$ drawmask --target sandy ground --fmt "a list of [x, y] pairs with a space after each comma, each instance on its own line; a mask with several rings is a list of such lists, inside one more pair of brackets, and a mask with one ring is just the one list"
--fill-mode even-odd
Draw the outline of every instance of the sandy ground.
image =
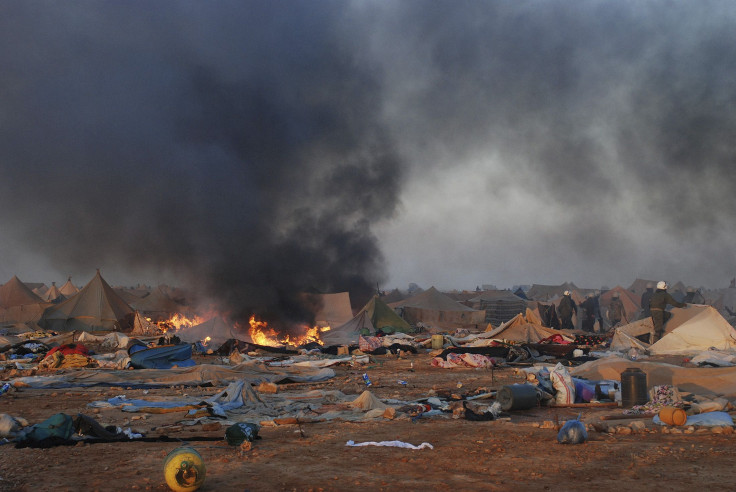
[[[477, 422], [447, 417], [383, 420], [367, 423], [333, 422], [263, 427], [251, 450], [244, 454], [224, 441], [224, 428], [206, 431], [200, 426], [175, 426], [185, 413], [137, 415], [114, 409], [92, 410], [87, 403], [125, 393], [130, 398], [153, 398], [157, 395], [210, 395], [222, 388], [169, 388], [144, 392], [120, 387], [60, 390], [23, 389], [0, 396], [0, 411], [36, 423], [58, 412], [90, 415], [104, 425], [114, 424], [144, 431], [147, 436], [167, 435], [186, 444], [191, 437], [212, 436], [222, 441], [190, 443], [205, 460], [207, 471], [202, 491], [237, 490], [262, 491], [285, 490], [309, 491], [358, 490], [627, 490], [631, 489], [708, 490], [734, 490], [735, 476], [736, 434], [716, 434], [710, 429], [686, 429], [680, 434], [665, 433], [646, 418], [647, 429], [630, 434], [592, 431], [585, 445], [561, 445], [556, 442], [557, 430], [549, 423], [561, 423], [581, 412], [586, 423], [625, 426], [632, 420], [600, 421], [602, 416], [622, 413], [617, 409], [561, 409], [541, 408], [512, 412], [509, 420]], [[120, 443], [82, 444], [45, 449], [15, 449], [12, 444], [0, 445], [0, 491], [168, 490], [163, 474], [164, 457], [181, 444], [157, 442]], [[312, 388], [337, 389], [357, 395], [365, 389], [360, 375], [368, 371], [374, 384], [371, 389], [377, 397], [410, 399], [427, 396], [430, 390], [460, 394], [522, 381], [511, 369], [440, 369], [429, 366], [430, 356], [423, 354], [397, 360], [395, 356], [380, 356], [364, 369], [336, 366], [337, 377], [326, 384], [300, 384], [299, 392]], [[346, 442], [398, 440], [414, 444], [431, 443], [434, 449], [414, 450], [384, 447], [346, 447]], [[407, 386], [396, 383], [406, 379]]]

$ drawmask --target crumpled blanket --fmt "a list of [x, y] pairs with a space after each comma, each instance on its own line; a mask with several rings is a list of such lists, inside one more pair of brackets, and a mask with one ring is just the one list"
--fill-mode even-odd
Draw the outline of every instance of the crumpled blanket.
[[558, 334], [557, 334], [549, 336], [543, 339], [538, 342], [540, 344], [568, 344], [573, 343], [562, 336]]
[[359, 349], [364, 352], [372, 352], [383, 346], [383, 342], [380, 337], [362, 336], [362, 334], [359, 338]]
[[434, 449], [430, 443], [424, 442], [417, 446], [412, 444], [396, 440], [394, 441], [387, 441], [375, 442], [375, 441], [356, 443], [350, 439], [346, 444], [346, 446], [356, 447], [367, 446], [375, 446], [396, 447], [409, 449], [416, 450], [424, 449], [425, 448]]
[[624, 410], [623, 413], [627, 415], [636, 415], [643, 414], [648, 415], [657, 414], [664, 407], [668, 406], [682, 408], [684, 404], [676, 387], [669, 385], [659, 385], [651, 387], [650, 394], [650, 401], [642, 405], [636, 405], [629, 409]]
[[485, 368], [494, 367], [495, 363], [494, 359], [481, 354], [464, 353], [462, 354], [450, 353], [446, 355], [446, 361], [439, 357], [435, 357], [431, 362], [431, 365], [435, 367], [447, 368], [464, 367], [478, 367]]
[[66, 355], [63, 355], [59, 352], [55, 352], [44, 358], [39, 364], [39, 369], [56, 369], [71, 368], [92, 367], [98, 365], [95, 360], [80, 354], [74, 353]]

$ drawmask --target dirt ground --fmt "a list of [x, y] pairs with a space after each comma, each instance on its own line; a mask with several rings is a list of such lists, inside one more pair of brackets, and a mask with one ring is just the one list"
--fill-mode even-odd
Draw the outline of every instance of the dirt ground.
[[[0, 395], [0, 412], [25, 418], [33, 425], [59, 412], [90, 415], [104, 425], [112, 424], [144, 431], [147, 436], [167, 435], [182, 442], [139, 442], [82, 444], [44, 449], [15, 449], [11, 443], [0, 446], [0, 491], [168, 490], [163, 473], [165, 455], [193, 437], [219, 437], [223, 441], [193, 441], [189, 444], [202, 455], [207, 469], [202, 491], [239, 490], [255, 491], [414, 490], [618, 490], [662, 488], [672, 490], [733, 490], [736, 479], [736, 434], [716, 434], [710, 429], [686, 429], [678, 434], [666, 433], [646, 419], [647, 428], [631, 434], [592, 431], [583, 445], [561, 445], [556, 442], [557, 429], [550, 426], [582, 413], [585, 422], [626, 427], [632, 420], [601, 420], [601, 416], [622, 414], [619, 408], [540, 408], [512, 412], [508, 420], [478, 422], [446, 416], [415, 419], [401, 418], [364, 423], [337, 421], [263, 427], [251, 450], [242, 454], [224, 441], [224, 428], [206, 431], [200, 426], [173, 426], [185, 417], [183, 413], [137, 415], [110, 408], [94, 412], [87, 403], [123, 394], [130, 398], [154, 398], [158, 395], [210, 395], [223, 388], [172, 388], [144, 391], [125, 388], [94, 388], [90, 389], [38, 390], [26, 388]], [[380, 356], [363, 369], [336, 365], [337, 376], [328, 383], [292, 385], [291, 389], [337, 389], [357, 395], [365, 389], [361, 376], [366, 371], [374, 383], [371, 389], [377, 397], [410, 399], [428, 396], [430, 390], [472, 395], [478, 388], [496, 389], [523, 379], [512, 369], [442, 369], [431, 367], [427, 353], [398, 359], [394, 356]], [[347, 447], [347, 442], [398, 440], [417, 445], [428, 441], [434, 449], [413, 450], [389, 447]], [[0, 372], [0, 379], [7, 379], [9, 374]]]

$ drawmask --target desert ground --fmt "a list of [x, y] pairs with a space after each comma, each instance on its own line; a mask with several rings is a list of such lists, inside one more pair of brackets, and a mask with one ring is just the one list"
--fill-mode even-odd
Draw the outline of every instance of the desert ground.
[[[609, 420], [605, 416], [622, 416], [621, 408], [535, 408], [510, 412], [494, 421], [471, 421], [448, 412], [438, 416], [413, 419], [404, 414], [363, 422], [340, 421], [287, 423], [262, 427], [250, 450], [228, 445], [224, 438], [225, 426], [178, 425], [185, 413], [131, 414], [116, 408], [91, 409], [88, 403], [124, 394], [129, 398], [154, 399], [170, 395], [210, 396], [222, 387], [172, 387], [152, 390], [112, 387], [54, 389], [17, 388], [0, 396], [0, 413], [21, 417], [33, 425], [59, 412], [75, 416], [81, 413], [92, 417], [102, 424], [129, 427], [150, 437], [165, 435], [180, 442], [147, 442], [83, 443], [46, 449], [16, 448], [12, 442], [0, 446], [0, 491], [67, 491], [168, 490], [162, 470], [167, 453], [186, 444], [201, 454], [207, 470], [201, 491], [240, 490], [255, 491], [428, 490], [626, 490], [631, 489], [706, 490], [733, 490], [736, 482], [734, 433], [716, 433], [710, 428], [688, 428], [665, 432], [648, 418]], [[313, 389], [334, 389], [357, 396], [366, 389], [361, 374], [370, 374], [374, 396], [410, 401], [436, 394], [457, 398], [490, 391], [525, 379], [512, 367], [489, 369], [444, 369], [432, 367], [428, 353], [415, 354], [375, 356], [364, 367], [334, 366], [337, 376], [326, 382], [289, 384], [278, 390], [283, 393]], [[559, 444], [556, 439], [559, 426], [580, 413], [589, 426], [588, 441], [578, 445]], [[347, 447], [346, 441], [398, 441], [418, 445], [427, 442], [434, 447], [416, 450], [393, 447]], [[19, 372], [7, 369], [0, 373], [0, 380], [12, 380]], [[197, 362], [212, 363], [201, 355]], [[215, 438], [210, 441], [196, 441], [203, 437]]]

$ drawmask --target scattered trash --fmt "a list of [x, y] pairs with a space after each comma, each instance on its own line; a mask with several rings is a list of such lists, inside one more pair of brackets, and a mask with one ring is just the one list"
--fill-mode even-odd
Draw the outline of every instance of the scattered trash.
[[536, 385], [526, 384], [517, 384], [504, 386], [498, 392], [496, 398], [500, 406], [503, 411], [518, 410], [526, 410], [538, 406], [540, 398]]
[[350, 439], [346, 444], [346, 446], [355, 447], [370, 446], [396, 447], [416, 450], [420, 450], [425, 448], [434, 449], [430, 443], [424, 442], [417, 446], [412, 444], [400, 441], [387, 441], [375, 442], [375, 441], [356, 443]]
[[364, 381], [366, 385], [366, 387], [370, 387], [372, 384], [372, 383], [367, 373], [364, 373], [362, 376]]
[[245, 441], [251, 442], [259, 438], [258, 433], [260, 428], [258, 424], [241, 422], [232, 425], [226, 429], [225, 438], [228, 444], [232, 446], [236, 446], [240, 445]]
[[687, 415], [683, 409], [670, 406], [666, 406], [661, 409], [658, 415], [661, 421], [669, 425], [680, 426], [684, 425], [687, 420]]
[[587, 432], [584, 423], [580, 421], [581, 414], [579, 414], [577, 419], [567, 421], [560, 430], [557, 436], [558, 442], [562, 444], [583, 444], [587, 439]]

